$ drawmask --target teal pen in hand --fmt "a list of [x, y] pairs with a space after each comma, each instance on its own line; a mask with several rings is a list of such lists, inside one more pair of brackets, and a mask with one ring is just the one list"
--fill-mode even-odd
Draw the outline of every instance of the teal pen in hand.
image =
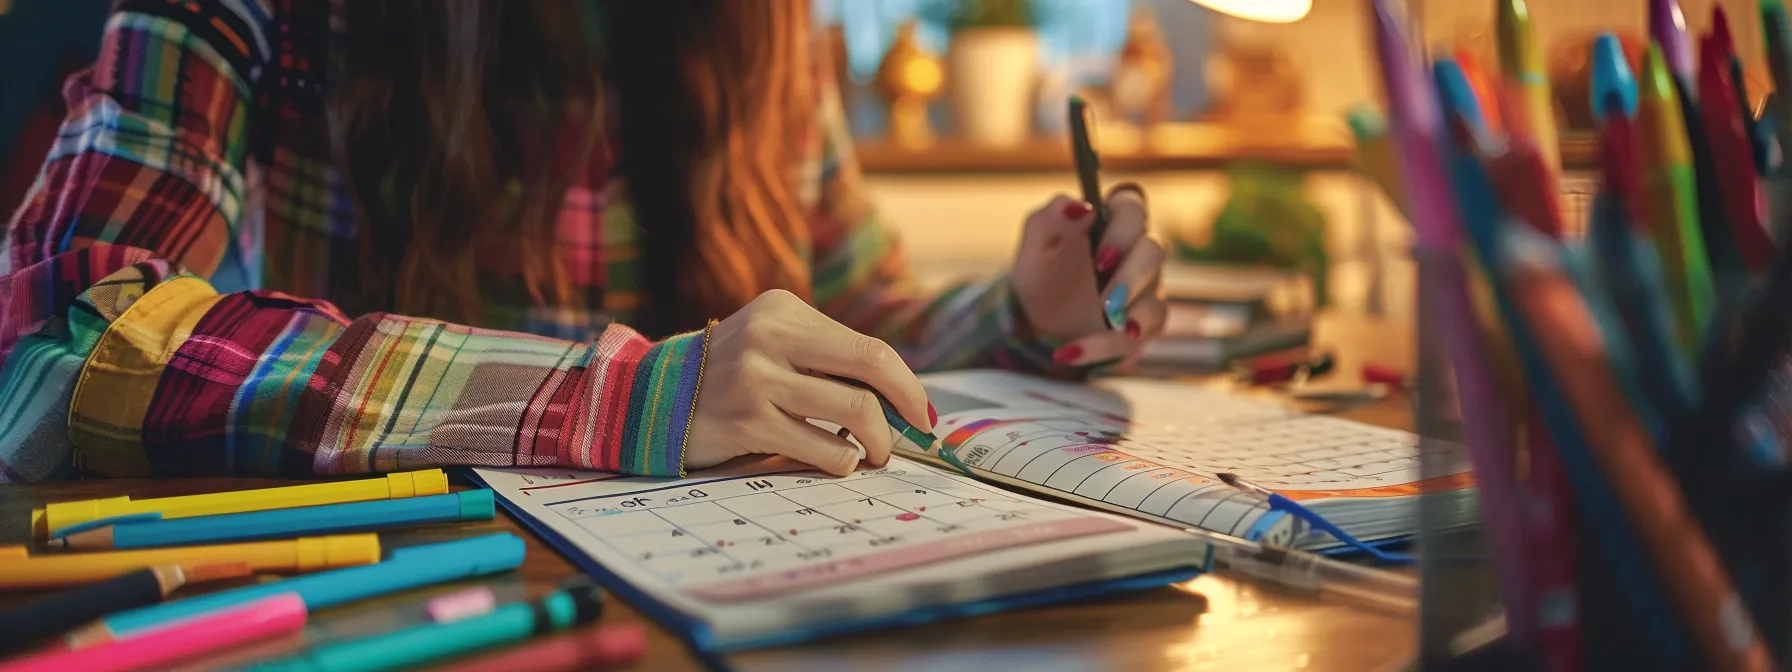
[[[923, 454], [934, 455], [956, 468], [968, 477], [974, 477], [969, 468], [960, 461], [953, 449], [933, 435], [922, 431], [907, 421], [881, 392], [865, 382], [841, 376], [829, 376], [833, 380], [872, 392], [877, 398], [886, 421], [896, 438], [914, 445]], [[844, 439], [846, 431], [843, 427], [840, 433]]]
[[533, 602], [516, 602], [500, 606], [487, 614], [449, 622], [424, 625], [385, 634], [317, 647], [301, 654], [251, 667], [255, 672], [367, 672], [411, 668], [523, 641], [535, 635], [563, 630], [596, 620], [602, 612], [603, 594], [599, 588], [587, 585], [553, 592]]
[[102, 519], [57, 530], [49, 545], [76, 550], [95, 550], [141, 548], [274, 539], [434, 523], [489, 520], [494, 516], [495, 502], [491, 490], [478, 489], [449, 494], [161, 520], [157, 514]]

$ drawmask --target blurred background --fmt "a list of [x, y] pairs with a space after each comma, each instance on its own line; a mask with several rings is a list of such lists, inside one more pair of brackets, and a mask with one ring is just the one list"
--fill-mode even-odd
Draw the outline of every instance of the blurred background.
[[[1097, 110], [1105, 182], [1138, 181], [1150, 192], [1154, 227], [1189, 262], [1223, 262], [1290, 271], [1304, 281], [1317, 306], [1403, 318], [1410, 315], [1413, 273], [1406, 253], [1407, 227], [1394, 205], [1356, 171], [1350, 113], [1372, 122], [1380, 106], [1366, 0], [820, 0], [818, 16], [830, 25], [861, 156], [883, 211], [905, 232], [913, 262], [926, 278], [951, 277], [999, 262], [1016, 241], [1023, 214], [1050, 191], [1075, 192], [1065, 134], [1065, 97], [1082, 94]], [[1629, 0], [1531, 0], [1529, 5], [1559, 105], [1568, 209], [1585, 211], [1593, 149], [1588, 132], [1586, 52], [1598, 30], [1613, 30], [1639, 51], [1647, 33], [1646, 4]], [[1493, 71], [1495, 1], [1407, 0], [1429, 48], [1480, 61]], [[1754, 0], [1683, 0], [1686, 21], [1695, 34], [1708, 28], [1714, 7], [1722, 4], [1734, 23], [1738, 54], [1762, 54]], [[1750, 92], [1770, 88], [1764, 64], [1747, 62]]]
[[[1387, 198], [1357, 173], [1349, 115], [1356, 110], [1358, 129], [1373, 128], [1379, 107], [1365, 0], [814, 0], [836, 61], [862, 164], [885, 216], [903, 232], [920, 277], [929, 281], [990, 272], [1006, 262], [1026, 213], [1054, 191], [1076, 192], [1065, 134], [1065, 97], [1082, 94], [1094, 107], [1107, 184], [1137, 180], [1150, 193], [1156, 229], [1187, 262], [1279, 272], [1297, 282], [1311, 305], [1399, 318], [1409, 314], [1412, 272], [1405, 253], [1407, 227]], [[92, 61], [109, 0], [0, 0], [0, 162], [0, 210], [10, 211], [35, 173], [61, 116], [58, 88], [63, 75]], [[1570, 211], [1585, 204], [1577, 169], [1589, 167], [1593, 146], [1574, 130], [1587, 128], [1585, 53], [1597, 29], [1611, 29], [1638, 46], [1646, 32], [1645, 4], [1631, 0], [1533, 0], [1529, 4], [1561, 109]], [[1494, 0], [1408, 0], [1427, 45], [1492, 67]], [[1720, 3], [1736, 23], [1737, 53], [1762, 54], [1753, 0], [1684, 0], [1685, 19], [1695, 33], [1705, 30]], [[1748, 61], [1749, 91], [1768, 89], [1763, 65]]]

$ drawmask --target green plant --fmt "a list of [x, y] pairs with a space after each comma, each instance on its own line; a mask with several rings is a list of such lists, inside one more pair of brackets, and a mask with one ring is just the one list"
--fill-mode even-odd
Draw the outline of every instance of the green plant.
[[1034, 25], [1034, 8], [1031, 0], [935, 0], [926, 13], [932, 18], [945, 25], [954, 32], [970, 28], [991, 27], [1030, 27]]

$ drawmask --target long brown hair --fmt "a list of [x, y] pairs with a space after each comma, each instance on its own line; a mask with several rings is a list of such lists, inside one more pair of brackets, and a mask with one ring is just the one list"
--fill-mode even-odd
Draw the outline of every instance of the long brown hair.
[[[814, 109], [807, 0], [355, 0], [343, 3], [349, 38], [334, 104], [336, 140], [361, 217], [363, 284], [371, 301], [408, 314], [474, 321], [480, 297], [475, 255], [514, 259], [535, 302], [550, 305], [578, 302], [555, 245], [558, 210], [565, 191], [601, 144], [616, 155], [640, 229], [646, 309], [635, 321], [650, 334], [665, 335], [730, 313], [766, 289], [781, 287], [805, 294], [809, 285], [806, 226], [793, 172]], [[613, 120], [603, 114], [606, 93], [614, 93]]]

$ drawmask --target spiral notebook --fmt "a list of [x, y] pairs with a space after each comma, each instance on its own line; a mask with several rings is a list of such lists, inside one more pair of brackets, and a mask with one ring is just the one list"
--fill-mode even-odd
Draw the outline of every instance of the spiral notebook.
[[[1342, 548], [1336, 539], [1309, 531], [1302, 522], [1268, 508], [1261, 498], [1222, 484], [1214, 474], [1230, 471], [1300, 502], [1362, 540], [1369, 541], [1407, 537], [1417, 533], [1417, 504], [1422, 489], [1452, 527], [1477, 521], [1470, 461], [1461, 445], [1427, 441], [1423, 452], [1415, 434], [1337, 418], [1305, 414], [1274, 403], [1187, 384], [1141, 379], [1110, 379], [1091, 385], [1074, 385], [997, 371], [969, 371], [921, 376], [940, 418], [934, 434], [978, 477], [1010, 487], [1134, 517], [1318, 551]], [[935, 455], [912, 453], [915, 458], [944, 465]]]
[[726, 465], [682, 479], [653, 479], [561, 470], [472, 470], [474, 477], [495, 491], [504, 506], [585, 571], [706, 654], [788, 643], [875, 627], [918, 622], [1158, 586], [1190, 578], [1211, 565], [1211, 550], [1202, 538], [1162, 526], [1031, 498], [897, 457], [884, 466], [837, 479], [780, 458]]

